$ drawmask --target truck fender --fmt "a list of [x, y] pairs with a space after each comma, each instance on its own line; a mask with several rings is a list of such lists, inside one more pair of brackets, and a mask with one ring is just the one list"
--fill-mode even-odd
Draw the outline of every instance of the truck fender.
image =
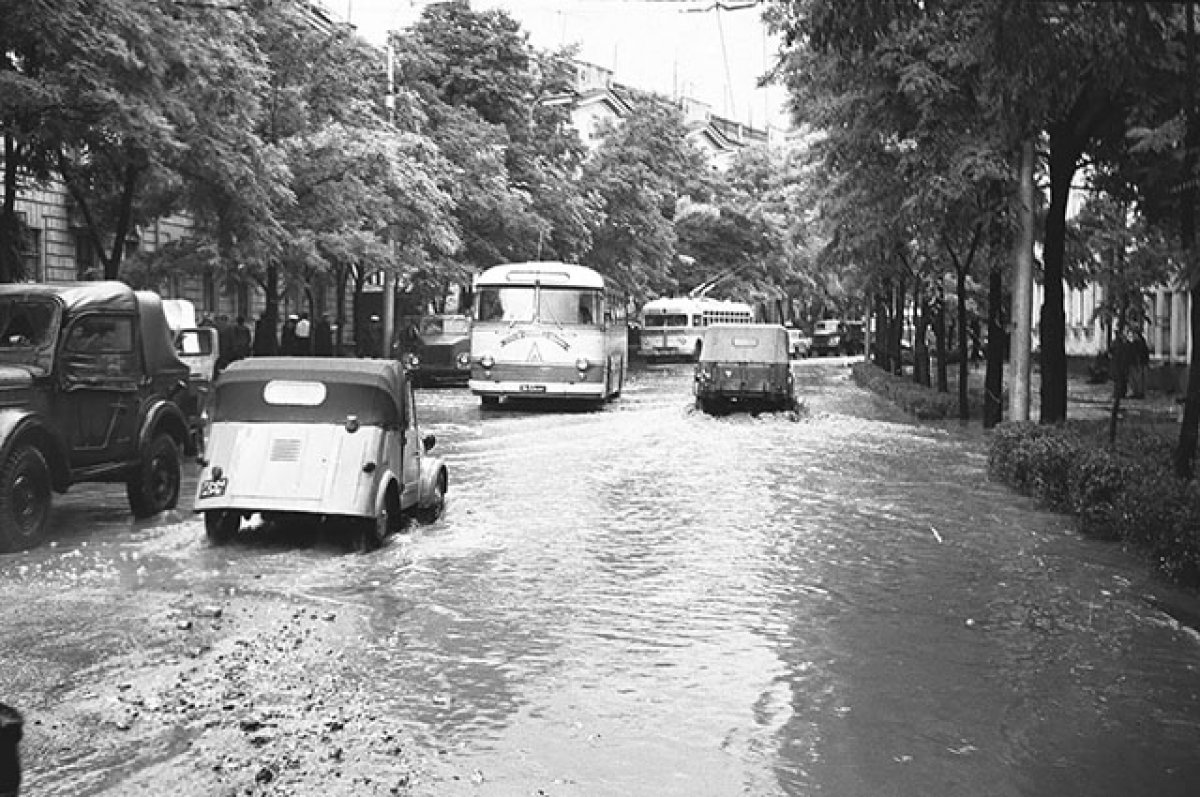
[[157, 434], [165, 432], [173, 438], [181, 451], [185, 451], [189, 444], [189, 433], [187, 423], [182, 412], [176, 404], [159, 398], [146, 411], [139, 433], [138, 442], [139, 449], [144, 448]]
[[42, 452], [50, 469], [53, 489], [60, 493], [65, 492], [70, 484], [70, 462], [66, 445], [47, 418], [42, 413], [16, 408], [0, 409], [0, 461], [5, 461], [17, 445], [28, 442], [37, 446]]
[[437, 485], [439, 479], [446, 479], [448, 489], [448, 471], [440, 458], [428, 457], [421, 460], [418, 506], [422, 508], [429, 508], [432, 504]]
[[398, 480], [395, 473], [388, 467], [381, 475], [375, 491], [373, 506], [376, 513], [380, 512], [384, 507], [389, 489], [395, 489], [396, 493], [396, 506], [398, 511], [401, 511], [400, 501], [401, 497], [401, 493]]

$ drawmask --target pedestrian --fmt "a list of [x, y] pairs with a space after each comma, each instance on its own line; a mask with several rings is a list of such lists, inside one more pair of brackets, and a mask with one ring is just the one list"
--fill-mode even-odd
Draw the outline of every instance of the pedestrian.
[[382, 324], [379, 316], [372, 314], [361, 330], [356, 330], [356, 338], [358, 357], [376, 358], [381, 356], [382, 336]]
[[307, 310], [300, 313], [295, 326], [295, 338], [296, 354], [302, 356], [308, 356], [312, 354], [311, 324]]
[[294, 356], [298, 353], [297, 349], [295, 332], [296, 326], [299, 320], [299, 316], [291, 313], [285, 321], [281, 332], [280, 345], [280, 354], [283, 356]]
[[1131, 351], [1130, 364], [1129, 387], [1133, 398], [1141, 399], [1145, 397], [1147, 373], [1150, 360], [1150, 352], [1146, 341], [1141, 331], [1137, 329], [1134, 333], [1129, 345]]
[[1128, 391], [1128, 382], [1131, 365], [1132, 346], [1125, 332], [1121, 332], [1116, 337], [1111, 346], [1110, 364], [1113, 381], [1113, 399], [1118, 400], [1123, 399]]
[[333, 355], [333, 341], [332, 326], [328, 313], [323, 313], [314, 326], [313, 333], [313, 354], [316, 356], [328, 357]]
[[278, 354], [279, 349], [274, 318], [274, 314], [264, 311], [258, 318], [255, 324], [252, 351], [255, 356], [274, 356]]
[[234, 334], [233, 325], [226, 314], [221, 314], [216, 317], [215, 324], [218, 335], [218, 356], [216, 366], [218, 372], [222, 371], [234, 358]]
[[238, 315], [236, 318], [233, 333], [233, 360], [239, 360], [250, 356], [253, 348], [253, 336], [244, 316]]

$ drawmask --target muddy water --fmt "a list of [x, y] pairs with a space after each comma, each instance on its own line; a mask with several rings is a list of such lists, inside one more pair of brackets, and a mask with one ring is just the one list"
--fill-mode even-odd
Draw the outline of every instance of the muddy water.
[[[86, 668], [103, 700], [132, 648], [145, 647], [137, 667], [157, 673], [171, 695], [175, 661], [231, 658], [219, 637], [237, 628], [244, 648], [258, 629], [306, 622], [271, 642], [278, 665], [220, 671], [252, 691], [275, 689], [273, 706], [303, 702], [280, 686], [290, 681], [325, 710], [340, 697], [369, 719], [348, 747], [377, 745], [379, 725], [404, 745], [406, 774], [388, 773], [391, 793], [422, 795], [1064, 795], [1195, 794], [1200, 779], [1200, 637], [1151, 607], [1146, 597], [1172, 595], [1138, 563], [1111, 547], [1078, 539], [1065, 521], [986, 481], [986, 440], [979, 431], [915, 423], [851, 384], [845, 368], [824, 360], [796, 367], [805, 410], [797, 415], [707, 417], [690, 408], [688, 368], [667, 365], [634, 372], [622, 398], [599, 412], [516, 406], [486, 411], [464, 389], [427, 390], [420, 397], [422, 416], [452, 474], [447, 514], [367, 556], [347, 555], [322, 538], [260, 539], [223, 549], [209, 549], [195, 520], [183, 514], [149, 530], [101, 517], [91, 533], [69, 533], [59, 546], [0, 563], [7, 585], [80, 582], [71, 613], [47, 590], [35, 615], [67, 632], [57, 647], [7, 611], [0, 619], [37, 650], [57, 683]], [[229, 703], [216, 701], [153, 735], [156, 753], [139, 759], [114, 742], [80, 758], [72, 778], [53, 778], [53, 744], [35, 748], [33, 777], [43, 793], [135, 793], [137, 759], [169, 779], [204, 762]], [[218, 599], [230, 607], [212, 639], [215, 655], [179, 642], [149, 642], [120, 621], [144, 614], [165, 638], [188, 605]], [[251, 785], [264, 793], [369, 793], [365, 785], [345, 787], [349, 764]], [[112, 623], [71, 628], [69, 618], [105, 601]], [[36, 694], [36, 674], [0, 676], [9, 692]]]

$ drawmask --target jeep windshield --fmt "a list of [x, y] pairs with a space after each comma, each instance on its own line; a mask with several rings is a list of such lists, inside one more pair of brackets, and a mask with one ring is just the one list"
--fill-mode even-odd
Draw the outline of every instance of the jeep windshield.
[[52, 369], [55, 344], [60, 323], [61, 312], [58, 303], [48, 298], [22, 296], [0, 297], [0, 364], [15, 364], [33, 366], [47, 373]]

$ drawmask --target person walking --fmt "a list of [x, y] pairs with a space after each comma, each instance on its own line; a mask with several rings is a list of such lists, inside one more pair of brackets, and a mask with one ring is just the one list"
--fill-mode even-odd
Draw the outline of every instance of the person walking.
[[1132, 345], [1127, 331], [1122, 331], [1115, 338], [1111, 346], [1111, 353], [1110, 358], [1113, 383], [1113, 396], [1114, 400], [1124, 399], [1128, 392], [1130, 372], [1132, 365]]
[[239, 360], [250, 356], [253, 346], [253, 336], [244, 316], [238, 315], [236, 318], [233, 331], [233, 360]]
[[274, 320], [274, 315], [264, 311], [259, 317], [255, 324], [252, 347], [252, 353], [256, 356], [274, 356], [279, 353], [278, 342]]
[[313, 352], [311, 335], [312, 327], [307, 310], [300, 313], [295, 326], [295, 353], [300, 356], [310, 356]]
[[285, 321], [282, 328], [280, 340], [280, 356], [294, 356], [298, 354], [296, 342], [295, 330], [299, 317], [295, 314], [291, 314]]
[[1129, 386], [1132, 397], [1138, 399], [1145, 398], [1148, 366], [1150, 361], [1150, 352], [1143, 333], [1139, 330], [1134, 332], [1132, 339], [1129, 344], [1130, 352], [1130, 363]]
[[329, 315], [325, 312], [314, 325], [313, 332], [313, 355], [327, 357], [333, 356], [333, 341], [332, 326]]

